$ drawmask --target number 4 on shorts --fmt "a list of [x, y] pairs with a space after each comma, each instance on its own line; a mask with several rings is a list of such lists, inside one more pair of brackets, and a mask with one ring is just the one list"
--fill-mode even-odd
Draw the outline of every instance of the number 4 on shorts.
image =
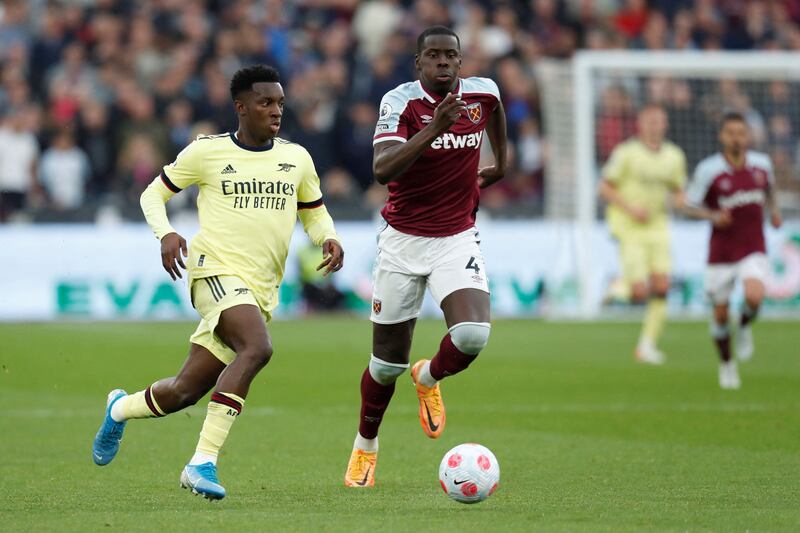
[[475, 261], [476, 258], [473, 255], [469, 260], [465, 268], [466, 269], [473, 269], [477, 275], [481, 271], [478, 265]]

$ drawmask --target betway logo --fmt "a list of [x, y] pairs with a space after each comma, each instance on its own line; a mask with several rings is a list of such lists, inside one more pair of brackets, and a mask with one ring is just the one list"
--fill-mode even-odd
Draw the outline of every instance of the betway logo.
[[483, 133], [483, 131], [464, 135], [456, 135], [452, 133], [446, 133], [436, 138], [431, 144], [431, 148], [436, 149], [455, 149], [468, 147], [477, 149], [480, 146]]
[[720, 197], [719, 202], [720, 207], [724, 209], [730, 209], [747, 205], [752, 204], [762, 205], [765, 200], [765, 195], [763, 190], [750, 190], [748, 191], [739, 191], [728, 196], [724, 196]]

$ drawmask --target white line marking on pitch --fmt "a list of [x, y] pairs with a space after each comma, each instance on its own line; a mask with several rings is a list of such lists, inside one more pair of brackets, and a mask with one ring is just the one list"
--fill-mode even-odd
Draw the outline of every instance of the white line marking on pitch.
[[[714, 403], [641, 404], [614, 403], [610, 404], [497, 404], [463, 405], [461, 410], [482, 413], [508, 412], [519, 413], [638, 413], [663, 412], [717, 412], [726, 413], [749, 412], [780, 412], [800, 410], [800, 404], [784, 404], [752, 403], [736, 404]], [[102, 413], [95, 409], [71, 409], [35, 408], [22, 411], [12, 410], [0, 412], [0, 418], [67, 418], [102, 417]], [[266, 406], [250, 407], [246, 409], [247, 416], [273, 416], [306, 411], [318, 414], [350, 414], [358, 410], [358, 404], [348, 405], [328, 406], [320, 408], [294, 409]], [[205, 408], [192, 408], [172, 415], [202, 417], [205, 413]], [[417, 413], [417, 407], [397, 405], [391, 411], [400, 414]]]

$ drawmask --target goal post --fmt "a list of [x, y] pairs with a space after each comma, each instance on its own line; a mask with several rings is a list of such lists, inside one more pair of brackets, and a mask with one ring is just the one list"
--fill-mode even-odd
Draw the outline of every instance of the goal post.
[[574, 247], [579, 295], [579, 315], [584, 318], [596, 317], [600, 311], [603, 287], [593, 272], [598, 258], [594, 256], [600, 210], [597, 192], [600, 168], [612, 146], [634, 133], [635, 113], [643, 104], [656, 103], [664, 105], [670, 118], [669, 138], [687, 152], [690, 175], [698, 159], [715, 151], [718, 120], [723, 111], [734, 110], [743, 113], [754, 131], [755, 148], [770, 153], [775, 161], [780, 203], [789, 216], [800, 215], [800, 181], [797, 177], [800, 129], [800, 53], [772, 51], [746, 52], [702, 51], [583, 51], [576, 53], [570, 61], [547, 61], [536, 68], [543, 104], [543, 120], [551, 146], [547, 167], [545, 213], [548, 218], [572, 220], [575, 228]]

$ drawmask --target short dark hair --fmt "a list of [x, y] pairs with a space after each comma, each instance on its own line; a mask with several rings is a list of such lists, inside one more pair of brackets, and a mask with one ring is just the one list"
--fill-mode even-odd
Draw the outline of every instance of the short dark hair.
[[280, 83], [280, 74], [275, 68], [265, 65], [253, 65], [239, 69], [233, 76], [230, 85], [230, 90], [231, 96], [234, 100], [243, 92], [251, 90], [254, 83], [262, 82], [273, 83]]
[[451, 29], [441, 25], [437, 25], [426, 28], [418, 37], [417, 42], [417, 54], [421, 54], [424, 46], [424, 42], [427, 37], [433, 35], [446, 35], [455, 37], [460, 50], [460, 40], [457, 34]]
[[726, 111], [723, 115], [722, 119], [720, 123], [720, 129], [729, 122], [743, 122], [746, 126], [747, 122], [743, 114], [737, 111]]

